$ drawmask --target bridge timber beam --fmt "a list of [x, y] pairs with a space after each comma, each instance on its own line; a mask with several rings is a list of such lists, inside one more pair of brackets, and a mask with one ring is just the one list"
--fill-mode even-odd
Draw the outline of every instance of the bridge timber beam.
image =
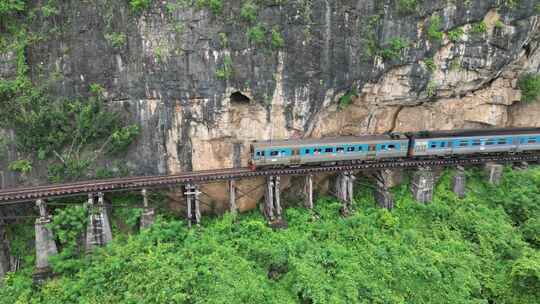
[[304, 176], [308, 174], [366, 170], [379, 170], [389, 168], [409, 168], [466, 165], [480, 165], [490, 162], [503, 163], [524, 162], [536, 162], [540, 160], [540, 152], [523, 154], [484, 155], [467, 158], [432, 159], [382, 160], [378, 162], [328, 166], [317, 166], [294, 168], [269, 169], [253, 171], [249, 168], [236, 168], [190, 172], [180, 174], [164, 176], [144, 176], [93, 181], [89, 181], [58, 185], [54, 185], [7, 189], [0, 190], [0, 205], [34, 201], [39, 198], [79, 196], [90, 193], [104, 192], [127, 191], [155, 188], [165, 188], [175, 185], [182, 185], [195, 183], [200, 184], [235, 179], [274, 176]]

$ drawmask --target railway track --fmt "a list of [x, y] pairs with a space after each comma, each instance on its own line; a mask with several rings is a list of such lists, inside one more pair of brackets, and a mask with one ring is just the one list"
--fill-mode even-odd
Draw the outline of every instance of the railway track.
[[236, 168], [188, 172], [174, 175], [152, 176], [143, 176], [87, 181], [63, 184], [8, 189], [0, 190], [0, 205], [19, 203], [33, 201], [39, 198], [43, 199], [85, 195], [89, 193], [123, 191], [157, 188], [161, 188], [191, 183], [206, 183], [226, 180], [278, 175], [302, 175], [318, 173], [363, 170], [371, 170], [391, 168], [406, 168], [436, 166], [473, 165], [494, 162], [505, 163], [526, 161], [531, 162], [540, 161], [540, 152], [535, 153], [495, 155], [481, 155], [465, 158], [456, 158], [381, 160], [374, 162], [365, 162], [354, 164], [338, 164], [327, 166], [311, 166], [295, 168], [281, 168], [253, 171], [247, 168]]

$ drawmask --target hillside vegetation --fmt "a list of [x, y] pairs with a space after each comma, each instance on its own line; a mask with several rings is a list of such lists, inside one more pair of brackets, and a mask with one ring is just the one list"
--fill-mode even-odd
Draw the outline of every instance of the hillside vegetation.
[[356, 212], [345, 219], [339, 213], [340, 204], [329, 198], [318, 199], [314, 212], [298, 207], [286, 208], [285, 217], [289, 224], [288, 229], [274, 231], [267, 226], [262, 216], [255, 211], [235, 219], [229, 215], [213, 219], [206, 218], [201, 228], [188, 230], [182, 221], [162, 217], [151, 229], [135, 235], [117, 237], [113, 244], [93, 255], [80, 259], [64, 259], [55, 263], [58, 276], [39, 289], [31, 288], [31, 267], [10, 275], [0, 293], [2, 303], [536, 303], [540, 303], [540, 168], [523, 171], [506, 170], [502, 186], [488, 186], [477, 171], [469, 171], [468, 196], [461, 201], [450, 190], [450, 173], [444, 174], [437, 186], [434, 202], [428, 206], [413, 202], [407, 184], [394, 189], [397, 207], [392, 212], [377, 208], [370, 189], [364, 186], [357, 195]]

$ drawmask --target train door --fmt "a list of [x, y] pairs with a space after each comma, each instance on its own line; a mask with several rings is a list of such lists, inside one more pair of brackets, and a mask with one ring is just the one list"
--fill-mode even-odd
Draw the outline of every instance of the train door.
[[375, 144], [369, 144], [368, 146], [367, 157], [368, 159], [372, 159], [376, 158], [377, 153], [376, 149], [377, 145]]
[[293, 148], [291, 152], [290, 162], [292, 165], [299, 164], [301, 163], [300, 150], [299, 148]]

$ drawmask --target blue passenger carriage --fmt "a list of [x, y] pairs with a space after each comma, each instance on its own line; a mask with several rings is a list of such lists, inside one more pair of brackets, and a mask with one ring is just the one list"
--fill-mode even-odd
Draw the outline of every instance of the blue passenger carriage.
[[252, 156], [251, 161], [251, 166], [286, 166], [307, 164], [324, 163], [352, 162], [388, 158], [398, 158], [407, 156], [409, 140], [405, 136], [399, 135], [375, 135], [371, 136], [348, 137], [313, 139], [289, 140], [255, 142], [251, 144], [251, 149]]
[[461, 155], [483, 153], [487, 153], [520, 152], [534, 150], [540, 150], [540, 129], [536, 128], [528, 128], [526, 129], [498, 129], [447, 131], [421, 132], [410, 135], [411, 141], [410, 157]]

